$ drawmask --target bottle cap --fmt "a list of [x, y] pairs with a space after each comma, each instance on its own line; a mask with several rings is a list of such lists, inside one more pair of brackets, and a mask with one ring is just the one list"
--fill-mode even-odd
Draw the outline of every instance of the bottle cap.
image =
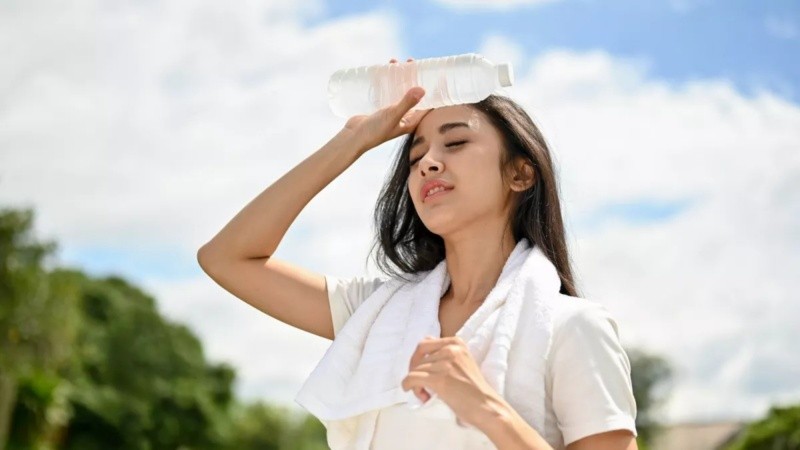
[[512, 67], [510, 63], [503, 63], [497, 65], [498, 74], [500, 85], [503, 87], [511, 86], [514, 80], [513, 71]]

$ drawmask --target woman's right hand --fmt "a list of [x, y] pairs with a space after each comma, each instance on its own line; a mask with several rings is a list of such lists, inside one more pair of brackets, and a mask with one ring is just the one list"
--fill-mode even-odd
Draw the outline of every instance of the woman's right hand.
[[[425, 93], [423, 87], [415, 86], [408, 90], [403, 97], [397, 103], [381, 109], [369, 115], [357, 115], [350, 118], [341, 132], [351, 134], [361, 149], [365, 152], [385, 142], [407, 133], [413, 132], [423, 117], [430, 109], [410, 111], [420, 100]], [[389, 63], [397, 63], [396, 59], [392, 58]], [[407, 62], [411, 62], [414, 58], [408, 58]]]

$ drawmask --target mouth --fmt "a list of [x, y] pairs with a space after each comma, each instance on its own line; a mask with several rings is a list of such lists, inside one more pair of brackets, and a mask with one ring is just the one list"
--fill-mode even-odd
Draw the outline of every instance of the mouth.
[[443, 196], [450, 192], [454, 188], [446, 188], [439, 190], [430, 194], [429, 194], [423, 198], [423, 202], [426, 202]]

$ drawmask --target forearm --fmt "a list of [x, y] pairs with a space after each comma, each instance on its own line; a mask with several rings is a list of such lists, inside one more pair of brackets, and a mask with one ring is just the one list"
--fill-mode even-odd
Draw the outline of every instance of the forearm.
[[234, 258], [258, 258], [272, 255], [292, 223], [307, 204], [323, 189], [358, 159], [363, 151], [350, 134], [339, 132], [331, 140], [268, 187], [251, 201], [200, 250], [200, 254], [205, 254], [207, 262], [213, 263], [215, 259]]
[[493, 396], [487, 404], [485, 418], [481, 423], [481, 429], [489, 438], [498, 450], [554, 450], [534, 428], [532, 428], [501, 396]]

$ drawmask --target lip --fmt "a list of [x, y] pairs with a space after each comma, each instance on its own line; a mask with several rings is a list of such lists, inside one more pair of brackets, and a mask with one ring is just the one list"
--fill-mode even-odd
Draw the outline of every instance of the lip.
[[423, 202], [427, 202], [435, 200], [452, 190], [453, 189], [446, 189], [443, 191], [441, 191], [433, 194], [423, 199]]
[[420, 194], [423, 202], [426, 200], [426, 196], [428, 191], [434, 188], [439, 186], [443, 187], [447, 190], [453, 190], [453, 185], [441, 179], [433, 179], [425, 182], [420, 190]]

